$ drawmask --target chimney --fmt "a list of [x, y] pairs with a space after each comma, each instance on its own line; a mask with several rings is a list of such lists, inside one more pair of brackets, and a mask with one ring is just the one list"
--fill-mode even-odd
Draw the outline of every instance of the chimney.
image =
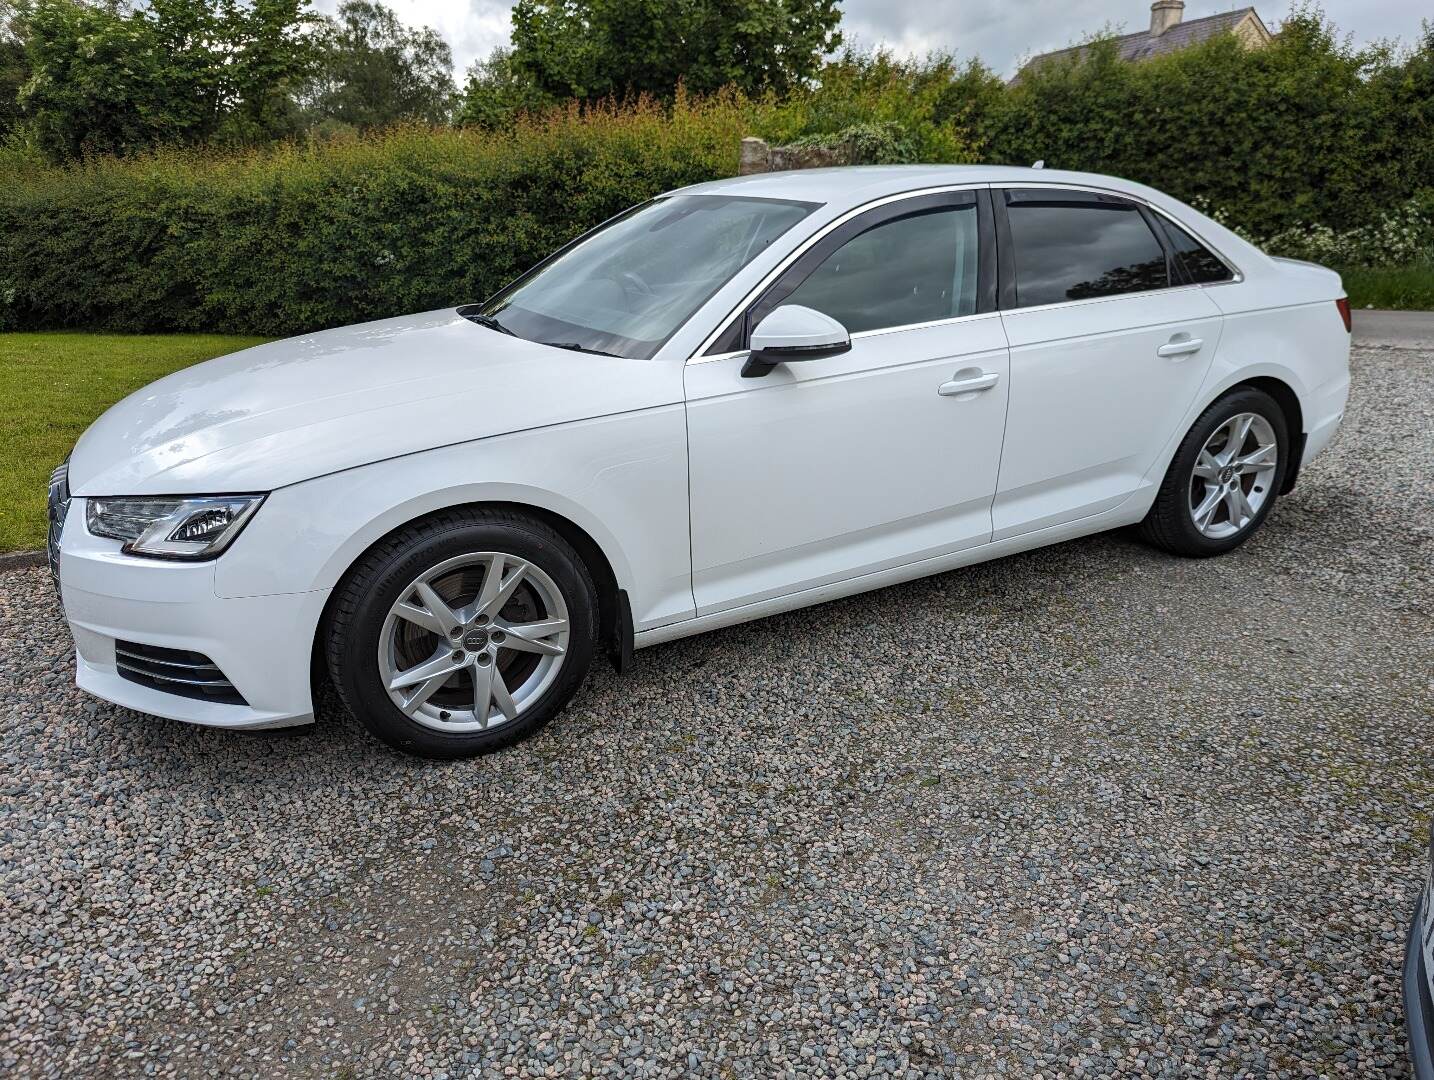
[[1159, 36], [1182, 21], [1184, 4], [1183, 0], [1157, 0], [1151, 6], [1151, 17], [1150, 36], [1155, 37]]

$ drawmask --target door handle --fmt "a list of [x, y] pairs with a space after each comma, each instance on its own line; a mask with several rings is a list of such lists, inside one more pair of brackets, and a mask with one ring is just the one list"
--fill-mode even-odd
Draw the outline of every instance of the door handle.
[[978, 372], [970, 375], [960, 373], [955, 377], [941, 384], [937, 389], [940, 396], [950, 397], [985, 391], [996, 386], [1000, 378], [999, 373]]
[[1181, 340], [1173, 340], [1157, 349], [1157, 356], [1165, 358], [1189, 355], [1198, 352], [1203, 346], [1203, 339], [1188, 338]]

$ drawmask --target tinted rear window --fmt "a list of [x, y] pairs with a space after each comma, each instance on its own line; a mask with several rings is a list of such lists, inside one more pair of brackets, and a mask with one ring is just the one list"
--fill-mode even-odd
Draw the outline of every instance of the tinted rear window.
[[1007, 192], [1009, 224], [1012, 239], [1018, 307], [1026, 307], [1164, 288], [1171, 284], [1164, 250], [1135, 204], [1107, 197], [1017, 192]]
[[1169, 218], [1161, 218], [1174, 250], [1190, 281], [1201, 284], [1232, 280], [1233, 275], [1230, 270], [1217, 256]]

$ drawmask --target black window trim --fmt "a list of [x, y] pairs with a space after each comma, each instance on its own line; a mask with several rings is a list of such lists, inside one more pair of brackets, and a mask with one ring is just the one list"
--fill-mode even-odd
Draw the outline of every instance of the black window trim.
[[[977, 209], [978, 249], [977, 311], [971, 314], [927, 322], [878, 328], [851, 334], [856, 339], [995, 315], [998, 311], [995, 220], [989, 184], [969, 184], [951, 187], [899, 193], [856, 207], [819, 229], [748, 293], [687, 360], [691, 364], [733, 357], [747, 352], [755, 314], [768, 298], [781, 290], [783, 298], [795, 290], [833, 251], [863, 232], [915, 213], [974, 203]], [[741, 333], [735, 347], [718, 349], [735, 331]]]
[[[1023, 181], [1009, 181], [990, 185], [991, 203], [994, 209], [998, 267], [997, 288], [1000, 310], [1004, 312], [1044, 310], [1070, 305], [1096, 303], [1182, 288], [1205, 288], [1240, 283], [1244, 278], [1243, 273], [1217, 248], [1206, 241], [1197, 231], [1140, 197], [1126, 192], [1074, 185]], [[1014, 249], [1007, 212], [1008, 195], [1025, 191], [1049, 192], [1052, 197], [1070, 196], [1072, 201], [1110, 201], [1130, 204], [1140, 212], [1164, 252], [1172, 283], [1165, 288], [1067, 300], [1023, 307], [1018, 304], [1013, 255]], [[1231, 273], [1230, 279], [1218, 282], [1198, 283], [1188, 280], [1188, 275], [1164, 226], [1165, 219], [1173, 222], [1214, 255]]]
[[1192, 279], [1187, 283], [1204, 287], [1218, 286], [1237, 283], [1243, 279], [1243, 273], [1229, 261], [1220, 251], [1206, 241], [1191, 227], [1156, 207], [1150, 206], [1146, 210], [1152, 218], [1159, 223], [1158, 233], [1166, 242], [1175, 265], [1179, 266], [1182, 276], [1189, 278], [1189, 272], [1175, 247], [1174, 238], [1170, 236], [1167, 226], [1174, 225], [1217, 259], [1229, 273], [1230, 277], [1224, 281], [1196, 282]]
[[1135, 203], [1137, 210], [1164, 253], [1168, 283], [1165, 290], [1196, 284], [1188, 273], [1174, 246], [1171, 238], [1152, 210], [1144, 204]]

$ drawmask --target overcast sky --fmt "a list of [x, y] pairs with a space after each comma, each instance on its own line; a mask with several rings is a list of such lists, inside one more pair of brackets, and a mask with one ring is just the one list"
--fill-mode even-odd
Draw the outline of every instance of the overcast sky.
[[[934, 49], [950, 50], [962, 58], [978, 55], [1002, 74], [1011, 74], [1021, 56], [1062, 47], [1110, 24], [1129, 32], [1148, 26], [1149, 4], [1143, 0], [843, 0], [843, 29], [847, 39], [868, 47], [883, 44], [899, 52], [923, 54]], [[385, 0], [407, 23], [434, 26], [453, 47], [457, 78], [473, 61], [508, 41], [510, 0]], [[1420, 20], [1432, 12], [1425, 0], [1324, 0], [1323, 6], [1334, 23], [1361, 43], [1380, 38], [1400, 38], [1409, 43], [1419, 34]], [[1188, 0], [1184, 16], [1189, 19], [1249, 5]], [[1287, 0], [1255, 6], [1272, 30], [1288, 9]], [[338, 0], [314, 0], [318, 10], [333, 12]]]

